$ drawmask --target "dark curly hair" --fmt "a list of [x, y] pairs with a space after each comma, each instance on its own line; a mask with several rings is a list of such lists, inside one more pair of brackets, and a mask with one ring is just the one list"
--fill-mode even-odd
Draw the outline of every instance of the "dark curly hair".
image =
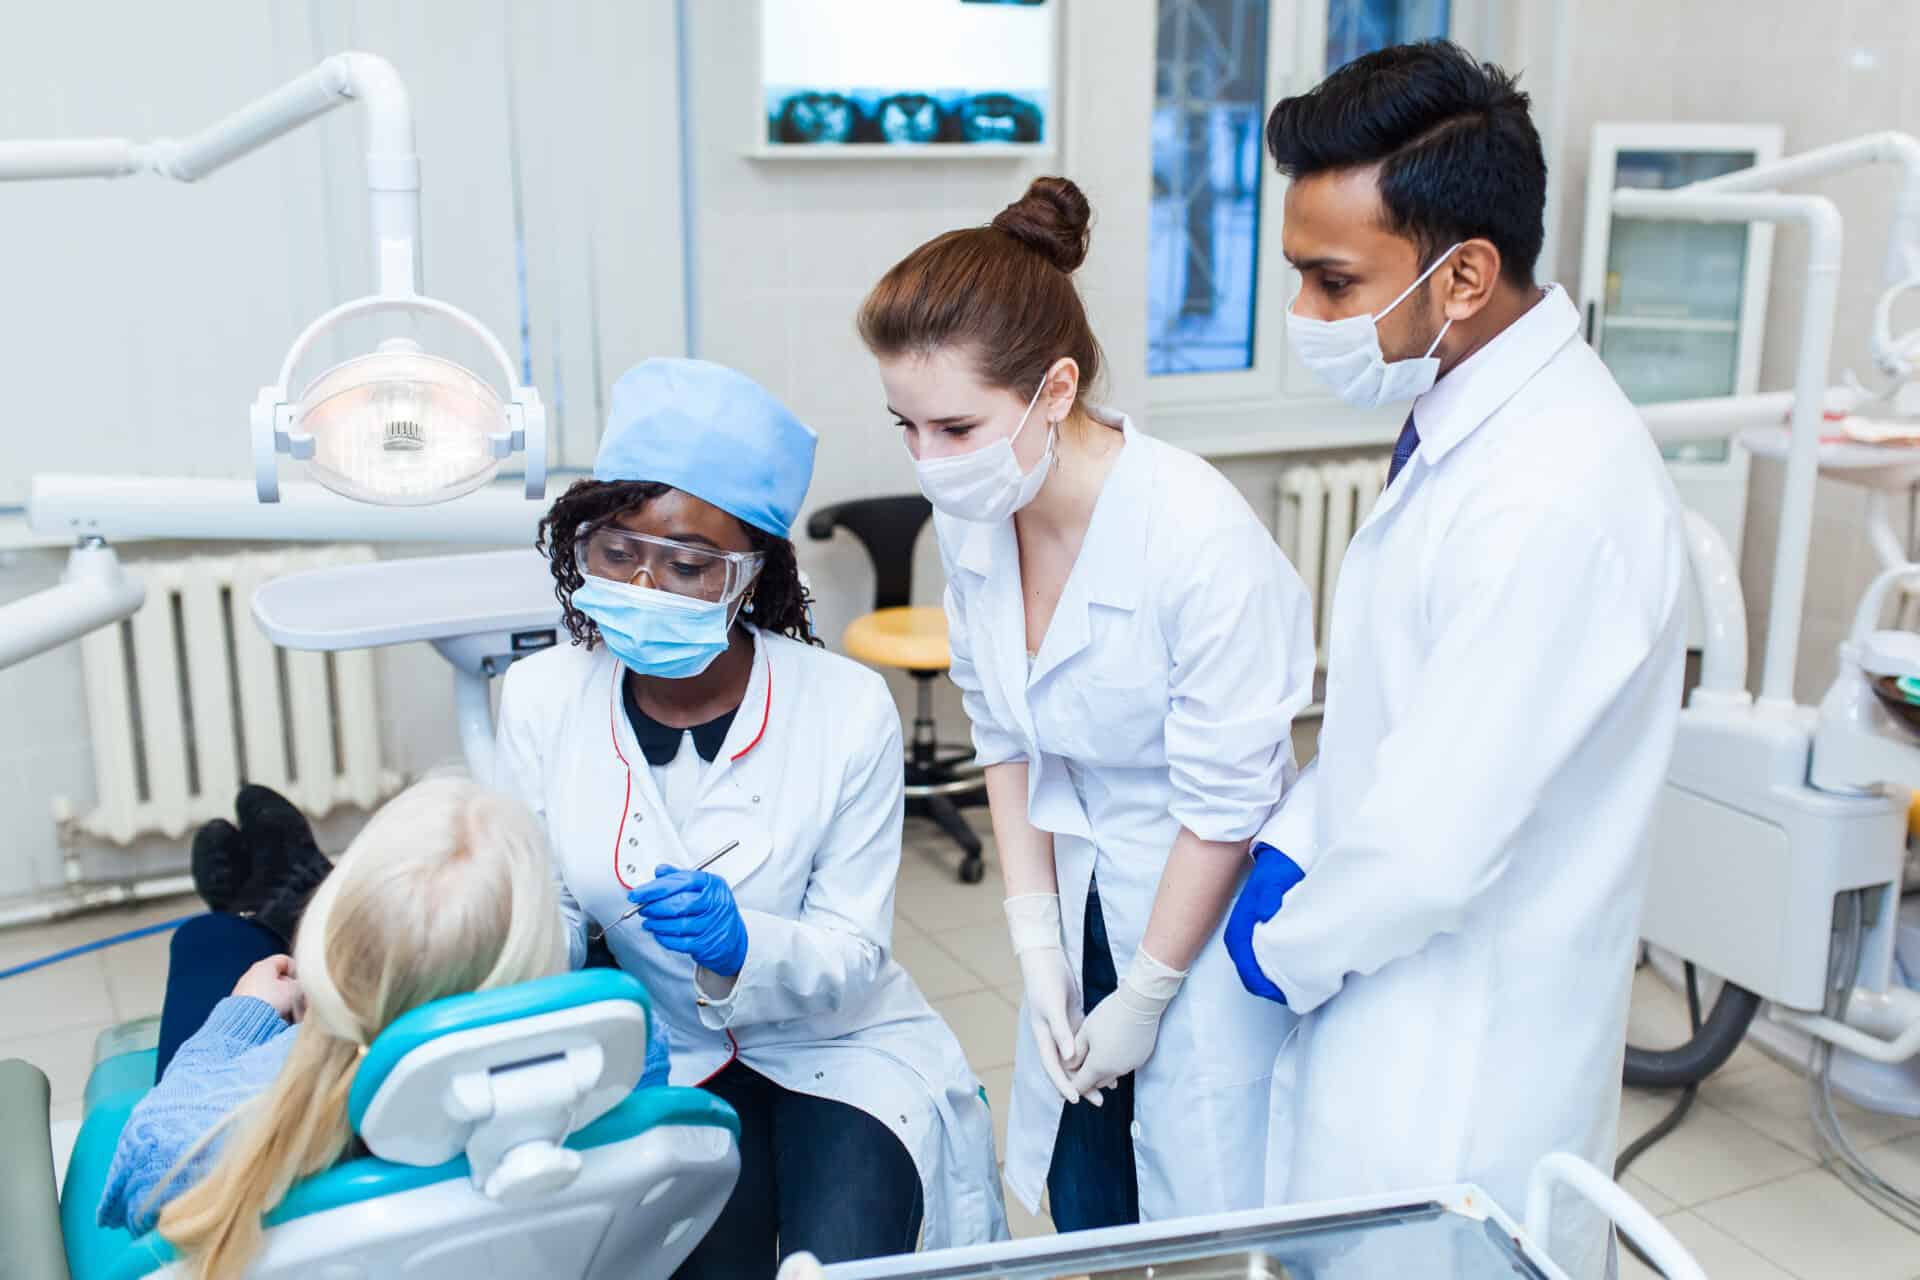
[[[552, 506], [541, 522], [534, 546], [548, 557], [566, 627], [575, 643], [592, 647], [600, 639], [596, 624], [572, 604], [572, 594], [585, 582], [576, 559], [576, 544], [583, 527], [589, 533], [612, 522], [616, 518], [674, 490], [668, 484], [646, 481], [603, 481], [583, 479], [573, 484]], [[749, 599], [751, 619], [757, 627], [821, 648], [822, 644], [811, 628], [812, 597], [800, 579], [793, 543], [740, 521], [752, 548], [765, 557]]]

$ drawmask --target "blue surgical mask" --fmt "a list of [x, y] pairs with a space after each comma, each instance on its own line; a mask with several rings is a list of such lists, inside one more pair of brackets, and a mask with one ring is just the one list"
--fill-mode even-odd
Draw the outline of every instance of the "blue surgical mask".
[[572, 595], [572, 603], [593, 620], [610, 651], [629, 669], [637, 673], [667, 679], [686, 679], [700, 674], [728, 647], [731, 609], [730, 603], [704, 601], [667, 592], [589, 576]]

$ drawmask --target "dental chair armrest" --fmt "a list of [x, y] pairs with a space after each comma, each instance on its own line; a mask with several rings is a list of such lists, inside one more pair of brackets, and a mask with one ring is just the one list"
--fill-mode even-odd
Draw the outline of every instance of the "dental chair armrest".
[[0, 1060], [0, 1150], [8, 1153], [4, 1169], [0, 1169], [0, 1240], [5, 1241], [6, 1263], [23, 1275], [68, 1280], [69, 1274], [61, 1230], [58, 1196], [51, 1145], [49, 1109], [50, 1091], [47, 1079], [37, 1068], [21, 1060]]

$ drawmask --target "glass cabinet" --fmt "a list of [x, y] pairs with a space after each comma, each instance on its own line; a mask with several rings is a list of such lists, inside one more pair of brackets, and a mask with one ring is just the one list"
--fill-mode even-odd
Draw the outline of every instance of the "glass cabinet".
[[[1771, 228], [1763, 224], [1701, 223], [1622, 217], [1611, 212], [1610, 195], [1617, 188], [1672, 189], [1779, 157], [1783, 135], [1777, 126], [1602, 124], [1593, 131], [1580, 302], [1587, 336], [1633, 402], [1644, 403], [1746, 394], [1757, 391], [1771, 252]], [[1724, 441], [1685, 443], [1665, 450], [1683, 501], [1713, 522], [1738, 557], [1745, 511], [1747, 458]]]

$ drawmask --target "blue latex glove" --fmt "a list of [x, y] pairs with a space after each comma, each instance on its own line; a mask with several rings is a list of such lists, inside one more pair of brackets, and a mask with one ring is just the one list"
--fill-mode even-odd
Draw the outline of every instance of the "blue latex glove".
[[1286, 997], [1261, 969], [1252, 947], [1254, 928], [1277, 914], [1287, 893], [1305, 878], [1302, 869], [1282, 852], [1265, 844], [1256, 844], [1253, 849], [1255, 864], [1230, 913], [1224, 933], [1224, 941], [1244, 985], [1249, 992], [1285, 1005]]
[[709, 872], [678, 869], [669, 865], [656, 866], [656, 879], [629, 892], [628, 901], [639, 907], [644, 928], [668, 949], [689, 956], [709, 971], [725, 977], [736, 977], [745, 963], [749, 936], [728, 882]]

